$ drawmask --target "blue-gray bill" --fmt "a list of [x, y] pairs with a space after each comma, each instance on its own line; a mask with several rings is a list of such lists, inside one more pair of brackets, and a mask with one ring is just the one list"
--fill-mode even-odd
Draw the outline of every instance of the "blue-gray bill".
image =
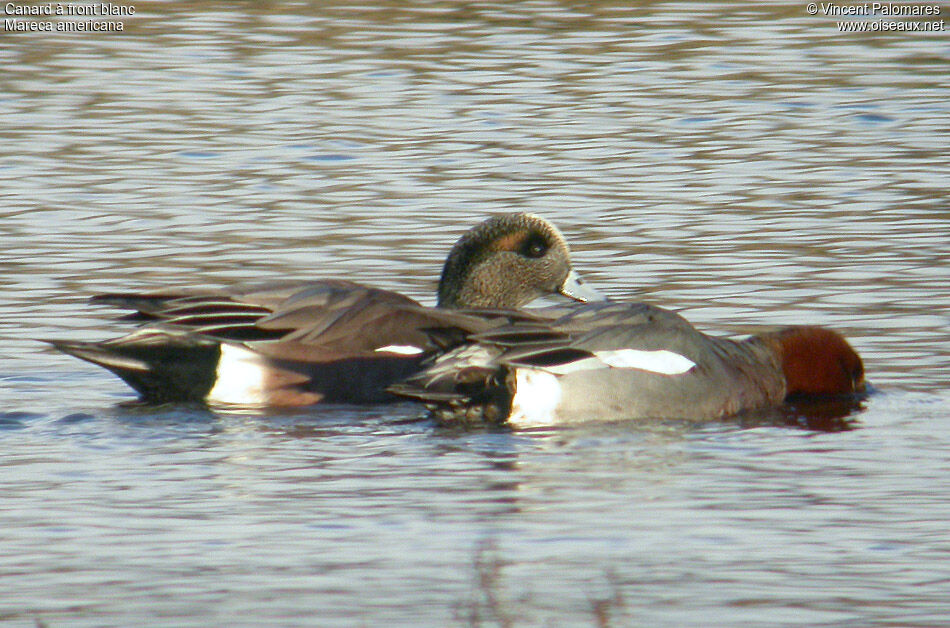
[[571, 271], [559, 289], [560, 294], [581, 302], [603, 301], [607, 300], [607, 297], [592, 287], [586, 284], [574, 270]]

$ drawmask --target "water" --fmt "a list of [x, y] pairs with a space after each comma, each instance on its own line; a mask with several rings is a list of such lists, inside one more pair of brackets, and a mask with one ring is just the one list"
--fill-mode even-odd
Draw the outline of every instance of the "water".
[[[0, 620], [23, 626], [223, 625], [628, 626], [741, 625], [950, 626], [950, 416], [950, 301], [947, 124], [949, 42], [945, 32], [838, 33], [832, 18], [806, 15], [805, 3], [573, 3], [541, 0], [521, 3], [293, 3], [238, 4], [138, 2], [122, 33], [0, 34], [0, 277], [0, 547]], [[105, 309], [85, 306], [88, 294], [123, 288], [214, 285], [276, 277], [347, 277], [431, 301], [442, 258], [459, 234], [491, 212], [533, 210], [557, 222], [573, 245], [576, 266], [607, 294], [677, 309], [704, 330], [723, 334], [788, 323], [827, 324], [842, 330], [864, 357], [875, 392], [846, 418], [852, 430], [829, 432], [745, 422], [593, 425], [531, 433], [437, 430], [413, 406], [320, 408], [278, 413], [227, 413], [194, 407], [128, 408], [129, 390], [105, 371], [48, 351], [35, 338], [103, 339], [122, 331]]]

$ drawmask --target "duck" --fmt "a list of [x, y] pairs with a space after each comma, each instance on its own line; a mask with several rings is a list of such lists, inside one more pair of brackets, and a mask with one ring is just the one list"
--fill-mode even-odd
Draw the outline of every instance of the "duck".
[[437, 307], [427, 307], [399, 293], [340, 279], [267, 281], [216, 289], [176, 289], [98, 294], [90, 302], [130, 311], [121, 318], [139, 324], [134, 331], [121, 337], [96, 342], [47, 340], [57, 350], [108, 369], [128, 384], [145, 403], [200, 402], [212, 405], [263, 406], [303, 406], [321, 403], [374, 403], [398, 400], [386, 387], [415, 373], [430, 357], [455, 345], [468, 335], [491, 328], [502, 320], [489, 312], [516, 309], [544, 295], [559, 294], [575, 300], [600, 299], [602, 295], [582, 281], [571, 265], [569, 248], [562, 234], [553, 224], [538, 215], [518, 212], [493, 215], [465, 233], [450, 250], [439, 279]]
[[503, 425], [515, 428], [541, 428], [592, 421], [685, 419], [694, 421], [720, 419], [778, 406], [788, 401], [862, 394], [865, 389], [863, 360], [840, 333], [824, 327], [803, 325], [776, 329], [737, 340], [704, 334], [675, 312], [646, 303], [606, 301], [570, 304], [521, 314], [467, 337], [466, 341], [435, 358], [421, 371], [390, 387], [392, 393], [425, 403], [436, 422], [445, 425]]

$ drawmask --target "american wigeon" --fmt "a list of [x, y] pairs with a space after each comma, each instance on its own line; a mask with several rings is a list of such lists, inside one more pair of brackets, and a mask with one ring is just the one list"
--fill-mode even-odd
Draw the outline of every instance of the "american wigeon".
[[781, 404], [784, 400], [800, 396], [853, 394], [864, 389], [862, 360], [839, 333], [820, 327], [790, 327], [738, 341], [704, 335], [676, 313], [643, 303], [602, 302], [544, 309], [470, 336], [468, 342], [440, 356], [424, 370], [390, 389], [395, 393], [425, 402], [437, 420], [447, 424], [506, 424], [516, 427], [545, 426], [594, 420], [641, 419], [713, 419]]
[[100, 342], [49, 341], [59, 350], [111, 370], [150, 402], [189, 401], [249, 405], [307, 405], [319, 402], [377, 402], [395, 399], [384, 389], [418, 370], [423, 361], [467, 334], [490, 327], [492, 317], [457, 313], [456, 308], [517, 308], [547, 293], [560, 293], [580, 301], [600, 296], [582, 284], [571, 268], [568, 247], [562, 235], [552, 224], [534, 214], [516, 213], [491, 217], [462, 236], [449, 253], [439, 284], [438, 308], [425, 307], [400, 294], [339, 280], [264, 283], [222, 290], [174, 291], [98, 295], [92, 301], [135, 311], [124, 318], [145, 323], [127, 336]]

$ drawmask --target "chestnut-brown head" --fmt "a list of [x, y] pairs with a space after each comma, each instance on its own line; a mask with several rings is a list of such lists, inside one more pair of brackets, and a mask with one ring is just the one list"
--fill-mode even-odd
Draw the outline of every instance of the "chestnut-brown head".
[[769, 345], [779, 358], [786, 381], [786, 397], [845, 395], [863, 391], [865, 387], [863, 362], [860, 357], [842, 335], [832, 330], [816, 326], [795, 326], [759, 336]]
[[545, 294], [560, 293], [580, 301], [595, 300], [602, 297], [579, 282], [577, 275], [572, 271], [568, 246], [558, 229], [551, 223], [536, 215], [524, 213], [513, 213], [494, 216], [478, 225], [462, 236], [452, 249], [443, 269], [438, 292], [438, 305], [445, 308], [517, 308]]

